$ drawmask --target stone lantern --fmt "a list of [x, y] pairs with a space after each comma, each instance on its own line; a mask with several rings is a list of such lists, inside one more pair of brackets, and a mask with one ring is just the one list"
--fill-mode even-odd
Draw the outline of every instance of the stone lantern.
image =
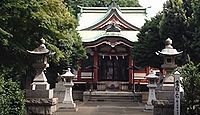
[[28, 115], [31, 114], [46, 115], [46, 114], [50, 115], [55, 114], [55, 112], [57, 109], [58, 98], [53, 98], [53, 89], [50, 89], [50, 85], [47, 81], [47, 79], [44, 73], [44, 72], [49, 65], [47, 62], [47, 57], [49, 54], [49, 50], [46, 48], [44, 39], [41, 39], [41, 43], [39, 47], [35, 48], [33, 51], [28, 51], [33, 57], [34, 58], [34, 62], [33, 65], [32, 65], [36, 72], [36, 74], [31, 85], [31, 89], [27, 89], [26, 92], [26, 111]]
[[42, 86], [47, 90], [49, 89], [49, 84], [47, 83], [47, 79], [44, 73], [44, 69], [45, 71], [48, 66], [49, 68], [49, 64], [47, 62], [47, 56], [49, 55], [49, 51], [46, 47], [45, 45], [45, 41], [42, 37], [41, 41], [41, 45], [37, 48], [36, 48], [32, 51], [28, 51], [28, 53], [32, 54], [35, 59], [35, 61], [32, 66], [34, 66], [32, 67], [36, 70], [36, 74], [33, 80], [32, 87], [32, 88], [30, 89], [35, 90], [37, 85], [41, 85]]
[[160, 51], [156, 52], [156, 54], [162, 56], [164, 58], [164, 62], [161, 66], [166, 72], [165, 77], [161, 86], [161, 90], [158, 90], [156, 93], [157, 98], [158, 100], [153, 102], [154, 108], [154, 114], [157, 115], [164, 114], [173, 115], [174, 113], [174, 77], [173, 73], [174, 69], [178, 66], [175, 63], [175, 58], [180, 55], [181, 55], [182, 51], [180, 52], [179, 52], [175, 49], [172, 46], [172, 40], [169, 38], [166, 40], [165, 47], [160, 53]]
[[172, 45], [172, 41], [169, 37], [166, 41], [165, 46], [164, 50], [163, 48], [161, 52], [160, 51], [156, 52], [156, 54], [162, 56], [164, 59], [164, 64], [161, 65], [162, 68], [165, 69], [166, 73], [166, 75], [163, 81], [163, 86], [168, 85], [166, 86], [170, 86], [170, 83], [173, 87], [174, 82], [173, 73], [174, 69], [178, 66], [175, 63], [175, 57], [176, 57], [182, 53], [182, 52], [183, 51], [179, 52], [175, 49], [174, 49]]
[[64, 99], [60, 107], [58, 108], [61, 110], [72, 110], [76, 111], [77, 109], [76, 110], [76, 105], [73, 100], [72, 91], [72, 87], [74, 86], [73, 79], [75, 76], [75, 75], [71, 73], [71, 69], [69, 67], [65, 74], [60, 75], [60, 77], [64, 79], [64, 84], [63, 84], [66, 88], [65, 92]]
[[146, 105], [145, 106], [145, 110], [153, 110], [154, 107], [152, 103], [152, 100], [155, 100], [153, 101], [157, 100], [155, 94], [155, 89], [157, 86], [157, 82], [156, 81], [158, 77], [158, 76], [155, 75], [152, 69], [150, 73], [150, 74], [146, 76], [146, 79], [148, 79], [148, 83], [147, 87], [149, 88], [148, 100]]

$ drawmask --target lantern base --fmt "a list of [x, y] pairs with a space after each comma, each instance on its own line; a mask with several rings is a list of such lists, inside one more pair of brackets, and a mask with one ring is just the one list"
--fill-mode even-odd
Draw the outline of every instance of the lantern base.
[[154, 107], [152, 104], [146, 104], [145, 107], [144, 111], [152, 111]]
[[70, 111], [74, 111], [74, 112], [79, 110], [77, 109], [79, 108], [77, 108], [75, 103], [67, 102], [63, 103], [62, 102], [59, 106], [58, 112], [59, 110], [59, 112]]

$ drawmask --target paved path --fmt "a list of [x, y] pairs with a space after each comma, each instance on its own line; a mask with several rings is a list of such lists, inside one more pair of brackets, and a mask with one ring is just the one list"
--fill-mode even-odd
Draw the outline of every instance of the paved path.
[[153, 115], [153, 112], [145, 112], [143, 111], [144, 107], [144, 105], [143, 103], [133, 102], [102, 102], [96, 101], [98, 102], [75, 102], [77, 103], [78, 111], [76, 112], [57, 112], [57, 115]]

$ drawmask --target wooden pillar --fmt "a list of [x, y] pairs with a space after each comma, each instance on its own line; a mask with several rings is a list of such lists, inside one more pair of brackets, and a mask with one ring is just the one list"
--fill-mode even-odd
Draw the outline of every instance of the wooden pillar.
[[98, 80], [98, 53], [96, 52], [94, 52], [93, 59], [94, 57], [93, 62], [94, 60], [93, 64], [94, 62], [93, 67], [94, 77], [93, 81], [95, 84]]
[[146, 68], [146, 75], [149, 75], [151, 70], [151, 67], [149, 66], [147, 67]]
[[78, 69], [77, 81], [81, 81], [81, 68]]
[[129, 58], [128, 62], [129, 60], [129, 83], [132, 84], [133, 84], [134, 80], [133, 73], [134, 75], [133, 71], [134, 67], [133, 65], [133, 61], [131, 57], [132, 56], [127, 57]]

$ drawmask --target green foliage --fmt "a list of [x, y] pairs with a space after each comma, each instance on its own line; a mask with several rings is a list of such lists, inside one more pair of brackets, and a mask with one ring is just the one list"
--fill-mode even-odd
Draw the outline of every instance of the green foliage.
[[198, 52], [200, 52], [200, 19], [199, 21], [200, 15], [200, 0], [189, 0], [188, 3], [189, 9], [188, 7], [187, 11], [192, 14], [188, 16], [187, 19], [188, 24], [187, 33], [187, 43], [188, 45], [187, 50], [188, 48], [187, 53], [191, 56], [191, 60], [195, 62], [193, 63], [200, 63], [200, 56]]
[[[166, 38], [170, 38], [173, 40], [173, 44], [174, 48], [175, 48], [179, 51], [184, 51], [184, 53], [188, 52], [185, 50], [187, 46], [187, 40], [186, 36], [187, 24], [184, 10], [183, 9], [183, 5], [182, 0], [170, 0], [164, 5], [163, 12], [163, 16], [160, 22], [160, 34], [161, 38], [168, 39]], [[185, 63], [186, 57], [185, 53], [184, 56], [183, 54], [181, 59], [180, 57], [177, 61], [178, 64], [180, 65], [184, 63]]]
[[[109, 4], [113, 1], [111, 0], [65, 0], [66, 3], [68, 8], [69, 8], [71, 12], [75, 15], [80, 12], [80, 10], [79, 6], [86, 7], [105, 7], [109, 6]], [[136, 7], [140, 6], [138, 0], [117, 0], [116, 2], [119, 6], [124, 7]]]
[[196, 65], [191, 61], [189, 61], [186, 65], [185, 64], [181, 70], [181, 77], [183, 77], [182, 84], [184, 91], [184, 97], [183, 97], [181, 105], [182, 105], [182, 111], [183, 115], [195, 115], [199, 114], [200, 110], [200, 78], [200, 64]]
[[132, 54], [135, 61], [139, 66], [147, 66], [149, 65], [155, 67], [160, 67], [161, 62], [161, 58], [158, 57], [155, 52], [156, 52], [164, 47], [160, 46], [165, 44], [163, 44], [163, 42], [164, 41], [159, 35], [159, 24], [162, 17], [162, 14], [158, 14], [158, 15], [152, 18], [150, 19], [152, 20], [147, 20], [143, 27], [141, 29], [139, 34], [137, 35], [139, 39], [138, 40], [133, 46]]
[[57, 53], [49, 58], [49, 63], [53, 65], [52, 67], [58, 67], [54, 70], [60, 69], [67, 68], [59, 65], [73, 65], [73, 69], [78, 67], [77, 61], [85, 58], [85, 51], [81, 43], [81, 39], [76, 30], [78, 24], [76, 18], [70, 13], [65, 5], [62, 0], [38, 0], [40, 1], [34, 0], [2, 0], [0, 3], [0, 52], [4, 52], [0, 57], [0, 69], [10, 68], [12, 75], [8, 74], [8, 78], [17, 78], [14, 80], [21, 80], [26, 74], [27, 67], [31, 65], [31, 56], [27, 52], [27, 50], [32, 50], [39, 46], [39, 40], [43, 37], [46, 41], [47, 48], [51, 51]]
[[24, 107], [25, 109], [24, 102], [24, 96], [23, 92], [20, 88], [17, 82], [13, 82], [12, 80], [8, 79], [9, 80], [4, 79], [5, 75], [2, 73], [0, 73], [0, 114], [3, 115], [24, 115]]
[[[200, 14], [200, 0], [168, 0], [164, 5], [162, 13], [157, 15], [161, 15], [161, 18], [157, 18], [157, 16], [147, 21], [141, 29], [139, 34], [138, 35], [138, 41], [134, 47], [133, 45], [133, 57], [135, 57], [135, 62], [141, 64], [139, 65], [148, 66], [159, 67], [160, 63], [162, 63], [158, 55], [157, 58], [154, 54], [155, 51], [162, 50], [164, 47], [164, 43], [167, 38], [171, 38], [173, 41], [173, 47], [179, 51], [184, 51], [182, 55], [182, 56], [176, 58], [176, 62], [179, 66], [186, 63], [187, 54], [191, 55], [191, 60], [195, 63], [200, 63], [200, 54], [199, 56], [200, 48], [200, 20], [199, 22]], [[155, 27], [157, 31], [149, 32], [148, 31], [149, 27], [151, 31], [151, 29]]]

